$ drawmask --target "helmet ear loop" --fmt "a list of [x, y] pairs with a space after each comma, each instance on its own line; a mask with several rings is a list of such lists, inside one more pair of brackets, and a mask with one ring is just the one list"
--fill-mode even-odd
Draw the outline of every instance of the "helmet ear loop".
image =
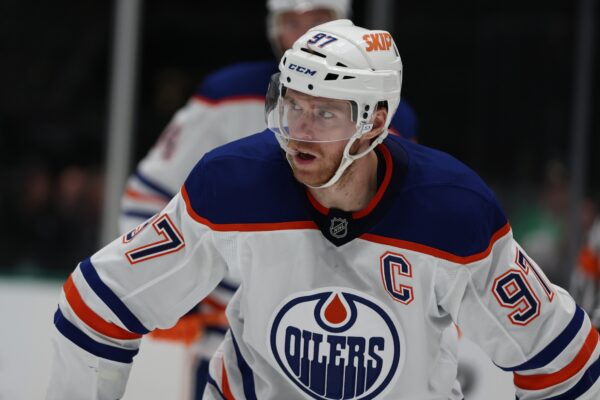
[[378, 137], [374, 139], [368, 148], [363, 152], [355, 154], [350, 154], [351, 148], [354, 142], [361, 139], [364, 134], [372, 130], [373, 126], [374, 111], [376, 110], [376, 104], [365, 104], [363, 107], [362, 121], [357, 124], [357, 129], [344, 150], [344, 157], [354, 161], [364, 156], [382, 142], [385, 137], [385, 131], [378, 135]]

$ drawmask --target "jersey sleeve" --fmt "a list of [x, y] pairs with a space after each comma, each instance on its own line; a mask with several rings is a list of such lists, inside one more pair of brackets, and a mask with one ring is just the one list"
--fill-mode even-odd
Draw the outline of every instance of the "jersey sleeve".
[[[450, 314], [465, 335], [479, 345], [499, 368], [513, 373], [517, 398], [521, 400], [544, 399], [596, 399], [600, 390], [600, 384], [596, 383], [600, 374], [598, 335], [589, 318], [565, 290], [551, 283], [540, 268], [514, 239], [508, 222], [505, 226], [490, 234], [489, 247], [479, 253], [457, 259], [440, 261], [436, 283], [436, 297], [441, 308]], [[485, 221], [476, 221], [465, 216], [465, 224], [475, 226]]]
[[163, 210], [138, 227], [120, 237], [78, 265], [64, 285], [57, 310], [54, 316], [55, 334], [55, 353], [47, 399], [117, 399], [123, 396], [133, 357], [137, 354], [141, 336], [157, 328], [168, 328], [217, 286], [227, 271], [226, 252], [209, 227], [189, 217], [186, 201], [178, 193]]

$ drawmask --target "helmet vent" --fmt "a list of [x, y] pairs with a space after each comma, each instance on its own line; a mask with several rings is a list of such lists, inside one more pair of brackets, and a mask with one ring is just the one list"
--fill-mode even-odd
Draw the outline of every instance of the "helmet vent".
[[328, 81], [329, 80], [337, 80], [339, 76], [338, 74], [328, 73], [324, 79], [324, 80]]
[[338, 62], [337, 61], [336, 66], [344, 67], [347, 68], [347, 65], [344, 64], [340, 62]]
[[357, 77], [353, 76], [343, 76], [344, 77], [341, 79], [345, 80], [350, 79], [354, 79]]
[[282, 62], [285, 67], [287, 59], [288, 58], [284, 57]]
[[326, 58], [326, 55], [323, 54], [307, 48], [301, 48], [301, 51], [307, 52], [307, 53], [318, 56], [324, 58]]

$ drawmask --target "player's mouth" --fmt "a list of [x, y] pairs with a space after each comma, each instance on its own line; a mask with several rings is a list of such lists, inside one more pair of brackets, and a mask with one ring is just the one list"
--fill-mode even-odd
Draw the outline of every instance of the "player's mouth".
[[314, 151], [308, 146], [300, 146], [296, 143], [294, 143], [285, 149], [289, 161], [293, 163], [297, 167], [307, 167], [313, 164], [316, 159], [319, 158], [318, 152]]
[[297, 157], [302, 160], [305, 161], [310, 161], [316, 158], [315, 156], [309, 153], [303, 152], [298, 152]]
[[298, 166], [307, 166], [312, 164], [312, 162], [318, 157], [314, 154], [306, 151], [302, 151], [297, 149], [295, 149], [293, 156], [293, 160], [295, 165]]

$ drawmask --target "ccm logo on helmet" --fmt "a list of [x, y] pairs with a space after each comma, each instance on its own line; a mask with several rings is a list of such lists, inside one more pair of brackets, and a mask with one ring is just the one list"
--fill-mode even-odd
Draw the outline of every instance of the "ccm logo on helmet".
[[393, 43], [392, 38], [390, 34], [386, 32], [379, 33], [375, 33], [367, 34], [363, 35], [363, 40], [365, 40], [368, 45], [366, 49], [367, 52], [376, 51], [382, 51], [389, 50]]
[[316, 400], [336, 400], [343, 399], [370, 400], [383, 393], [397, 377], [404, 361], [404, 341], [403, 336], [392, 316], [378, 301], [352, 289], [344, 288], [323, 288], [314, 291], [298, 293], [285, 300], [271, 318], [268, 345], [277, 364], [282, 372], [300, 390]]
[[303, 74], [313, 76], [316, 74], [317, 70], [312, 70], [308, 68], [298, 65], [291, 63], [290, 63], [288, 67], [288, 69], [296, 71]]

